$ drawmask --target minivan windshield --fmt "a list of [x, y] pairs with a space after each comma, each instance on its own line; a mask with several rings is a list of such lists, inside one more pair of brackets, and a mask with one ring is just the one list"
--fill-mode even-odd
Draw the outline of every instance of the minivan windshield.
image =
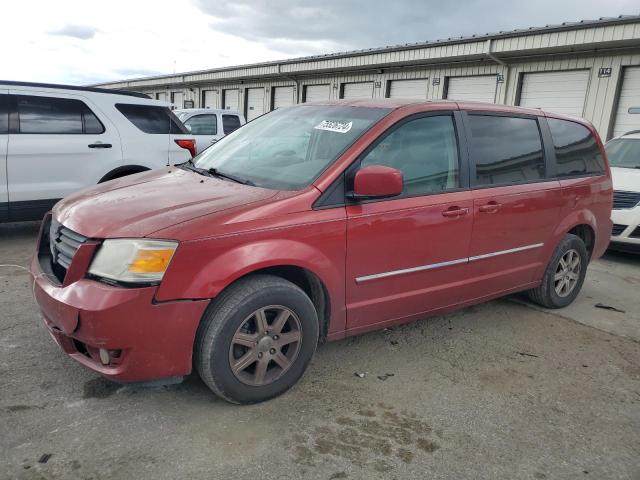
[[624, 138], [618, 138], [607, 143], [605, 147], [609, 161], [611, 167], [630, 168], [640, 169], [640, 139]]
[[358, 138], [375, 123], [391, 111], [385, 108], [352, 107], [348, 106], [323, 106], [301, 105], [276, 110], [256, 119], [228, 135], [195, 158], [193, 162], [199, 170], [211, 172], [222, 177], [233, 178], [243, 183], [271, 189], [284, 190], [299, 190], [309, 185]]

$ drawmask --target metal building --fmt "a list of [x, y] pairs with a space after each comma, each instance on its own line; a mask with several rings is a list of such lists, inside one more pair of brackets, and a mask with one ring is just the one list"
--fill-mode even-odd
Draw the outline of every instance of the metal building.
[[249, 120], [273, 109], [297, 103], [328, 99], [399, 97], [427, 99], [464, 99], [540, 108], [584, 117], [592, 121], [604, 139], [632, 129], [640, 129], [640, 115], [628, 114], [629, 106], [640, 107], [640, 15], [611, 18], [434, 41], [299, 58], [294, 59], [105, 83], [101, 87], [123, 88], [145, 93], [155, 98], [170, 101], [180, 107], [206, 107], [241, 110]]

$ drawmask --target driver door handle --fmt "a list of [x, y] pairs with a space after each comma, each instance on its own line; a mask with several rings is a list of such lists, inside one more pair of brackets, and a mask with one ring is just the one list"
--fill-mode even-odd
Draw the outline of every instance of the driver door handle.
[[445, 217], [457, 217], [465, 215], [469, 212], [468, 208], [451, 207], [441, 213]]
[[89, 144], [88, 147], [89, 148], [95, 149], [96, 148], [112, 148], [112, 144], [99, 142], [94, 142], [96, 143]]

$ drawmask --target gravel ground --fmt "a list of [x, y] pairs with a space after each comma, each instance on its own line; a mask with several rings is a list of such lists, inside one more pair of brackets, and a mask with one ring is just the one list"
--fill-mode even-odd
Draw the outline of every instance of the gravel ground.
[[[503, 299], [442, 316], [321, 346], [304, 380], [284, 396], [261, 405], [238, 407], [217, 400], [194, 374], [179, 385], [150, 388], [131, 388], [109, 383], [67, 358], [53, 343], [41, 322], [31, 293], [28, 273], [16, 267], [0, 267], [0, 295], [3, 312], [0, 322], [0, 478], [35, 479], [187, 479], [254, 479], [258, 478], [359, 479], [640, 479], [640, 256], [610, 254], [592, 264], [583, 292], [573, 306], [555, 313], [536, 308], [517, 296]], [[0, 225], [0, 264], [27, 265], [34, 246], [37, 224]], [[625, 313], [593, 308], [598, 302], [617, 307]]]

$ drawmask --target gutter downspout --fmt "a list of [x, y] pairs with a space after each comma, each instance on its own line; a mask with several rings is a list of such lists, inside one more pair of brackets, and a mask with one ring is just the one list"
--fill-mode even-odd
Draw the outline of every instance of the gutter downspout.
[[299, 79], [286, 75], [281, 72], [281, 65], [279, 62], [277, 65], [277, 70], [278, 76], [280, 76], [288, 80], [295, 82], [296, 86], [296, 104], [300, 104], [300, 86]]
[[505, 62], [494, 54], [492, 50], [493, 43], [493, 39], [488, 39], [486, 42], [486, 48], [485, 55], [491, 60], [503, 67], [503, 72], [504, 80], [502, 86], [502, 90], [499, 100], [497, 96], [498, 89], [496, 87], [496, 97], [494, 97], [495, 103], [507, 104], [506, 97], [507, 96], [510, 73], [510, 66]]

